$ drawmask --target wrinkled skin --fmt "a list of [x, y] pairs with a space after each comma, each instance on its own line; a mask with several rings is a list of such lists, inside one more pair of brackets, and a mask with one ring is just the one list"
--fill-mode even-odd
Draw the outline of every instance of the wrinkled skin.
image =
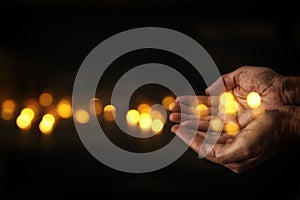
[[[222, 132], [213, 150], [208, 153], [205, 158], [211, 161], [224, 166], [237, 173], [240, 173], [259, 164], [265, 160], [273, 156], [284, 148], [289, 137], [285, 130], [288, 115], [290, 109], [281, 106], [290, 104], [284, 96], [284, 77], [278, 74], [269, 68], [245, 66], [221, 77], [206, 90], [206, 94], [211, 96], [197, 96], [197, 103], [205, 103], [208, 107], [208, 116], [201, 118], [194, 112], [195, 101], [195, 97], [188, 96], [178, 97], [175, 104], [171, 105], [169, 109], [173, 112], [169, 117], [171, 122], [180, 123], [181, 129], [178, 124], [174, 125], [171, 130], [196, 152], [198, 153], [203, 144], [211, 118], [217, 114], [218, 96], [223, 91], [222, 87], [224, 82], [225, 90], [231, 92], [234, 96], [239, 105], [239, 110], [237, 114], [228, 118], [237, 122], [241, 128], [238, 134], [233, 136]], [[262, 101], [261, 108], [267, 111], [258, 117], [253, 114], [253, 110], [247, 105], [246, 98], [249, 93], [254, 91], [260, 94]]]

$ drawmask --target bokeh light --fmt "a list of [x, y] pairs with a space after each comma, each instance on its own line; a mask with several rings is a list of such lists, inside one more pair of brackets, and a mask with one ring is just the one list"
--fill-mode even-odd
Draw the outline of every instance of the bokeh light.
[[50, 134], [52, 133], [55, 122], [55, 118], [54, 115], [50, 114], [47, 114], [43, 116], [42, 120], [39, 125], [39, 129], [42, 133], [48, 135], [46, 134]]
[[237, 102], [233, 100], [234, 101], [227, 102], [225, 105], [221, 104], [220, 104], [218, 108], [220, 112], [227, 114], [236, 114], [238, 110], [238, 104]]
[[94, 115], [100, 115], [102, 111], [102, 104], [100, 99], [98, 98], [93, 98], [90, 100], [89, 109], [90, 113]]
[[151, 118], [150, 114], [146, 113], [142, 113], [139, 118], [139, 124], [141, 129], [144, 130], [148, 130], [151, 126], [152, 122], [152, 118]]
[[154, 119], [152, 122], [151, 126], [151, 130], [156, 133], [157, 133], [161, 132], [164, 126], [164, 122], [160, 119]]
[[57, 114], [62, 118], [67, 119], [71, 117], [72, 115], [72, 109], [71, 102], [69, 100], [63, 99], [61, 100], [60, 100], [57, 106]]
[[17, 105], [16, 104], [13, 100], [9, 99], [7, 100], [5, 100], [2, 104], [1, 115], [2, 119], [6, 120], [10, 120], [14, 117], [14, 113], [16, 109]]
[[114, 120], [114, 116], [112, 115], [116, 114], [116, 107], [112, 105], [106, 105], [103, 110], [103, 118], [107, 121], [112, 121]]
[[128, 124], [131, 125], [136, 125], [139, 121], [139, 119], [140, 115], [138, 111], [134, 109], [132, 109], [128, 111], [126, 115], [126, 119]]
[[247, 101], [248, 105], [252, 108], [258, 108], [261, 104], [261, 98], [259, 94], [255, 92], [250, 92], [247, 96]]
[[89, 122], [90, 118], [90, 117], [89, 113], [85, 110], [81, 109], [75, 111], [75, 116], [74, 116], [76, 121], [81, 124], [85, 124]]
[[39, 101], [40, 105], [45, 106], [43, 107], [47, 107], [50, 106], [53, 102], [53, 98], [52, 94], [45, 92], [46, 93], [42, 93], [39, 97]]
[[150, 106], [147, 104], [143, 103], [139, 105], [137, 109], [139, 113], [149, 113], [150, 111]]
[[234, 136], [235, 135], [240, 131], [240, 129], [239, 125], [235, 122], [229, 121], [231, 122], [226, 122], [224, 126], [224, 129], [227, 134], [230, 135]]
[[39, 103], [36, 99], [30, 98], [32, 99], [28, 99], [25, 103], [25, 107], [29, 108], [34, 112], [35, 116], [39, 116], [38, 115], [40, 111], [40, 107]]
[[30, 108], [24, 108], [21, 112], [21, 113], [16, 120], [16, 123], [19, 128], [25, 130], [29, 129], [31, 127], [32, 121], [33, 120], [35, 116], [34, 111]]
[[210, 126], [213, 131], [222, 131], [223, 129], [224, 124], [222, 120], [220, 118], [216, 117], [214, 118], [210, 121]]
[[163, 107], [167, 110], [169, 110], [169, 108], [170, 104], [175, 102], [175, 101], [174, 97], [170, 96], [167, 96], [163, 98], [162, 103]]
[[200, 117], [204, 117], [208, 115], [208, 107], [207, 106], [203, 104], [199, 104], [198, 106], [197, 104], [196, 110], [200, 115]]
[[225, 92], [221, 94], [219, 98], [219, 100], [221, 105], [225, 105], [233, 101], [234, 99], [233, 95], [229, 92]]

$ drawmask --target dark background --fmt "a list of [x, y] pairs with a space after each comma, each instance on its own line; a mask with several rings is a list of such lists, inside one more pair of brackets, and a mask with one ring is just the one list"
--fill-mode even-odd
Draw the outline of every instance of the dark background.
[[[299, 75], [298, 59], [300, 51], [300, 28], [298, 7], [289, 1], [281, 1], [277, 3], [272, 1], [200, 1], [142, 0], [84, 1], [74, 0], [18, 1], [1, 1], [0, 6], [0, 101], [7, 98], [15, 98], [19, 103], [28, 98], [36, 97], [46, 87], [54, 91], [57, 98], [71, 95], [74, 78], [81, 63], [91, 50], [103, 40], [115, 34], [128, 29], [147, 26], [156, 26], [174, 29], [192, 37], [204, 47], [215, 61], [221, 73], [227, 73], [243, 65], [267, 66], [284, 75]], [[30, 132], [20, 133], [13, 121], [7, 122], [0, 120], [0, 187], [1, 195], [10, 195], [20, 197], [86, 197], [106, 195], [143, 198], [153, 194], [159, 197], [163, 194], [172, 196], [180, 195], [201, 197], [206, 194], [214, 197], [240, 199], [256, 198], [261, 196], [274, 197], [284, 197], [288, 199], [300, 199], [299, 162], [298, 150], [290, 149], [257, 167], [242, 174], [237, 175], [222, 167], [199, 158], [189, 149], [184, 155], [171, 165], [158, 171], [144, 174], [130, 174], [116, 171], [105, 166], [92, 157], [83, 146], [76, 133], [72, 120], [60, 122], [50, 137], [41, 136], [35, 126]], [[121, 58], [110, 68], [110, 74], [102, 81], [109, 83], [106, 89], [107, 96], [113, 86], [113, 82], [130, 66], [155, 61], [170, 65], [185, 74], [200, 95], [206, 86], [199, 76], [194, 74], [187, 64], [173, 55], [158, 51], [147, 51]], [[162, 95], [171, 93], [163, 87], [154, 91], [154, 87], [144, 87], [144, 91], [137, 94], [138, 98], [151, 98], [145, 95], [155, 96], [158, 90]], [[168, 138], [172, 137], [169, 131], [170, 122], [168, 122], [163, 133]], [[120, 143], [128, 143], [119, 138]], [[119, 132], [116, 128], [110, 132]], [[143, 142], [138, 144], [143, 146]]]

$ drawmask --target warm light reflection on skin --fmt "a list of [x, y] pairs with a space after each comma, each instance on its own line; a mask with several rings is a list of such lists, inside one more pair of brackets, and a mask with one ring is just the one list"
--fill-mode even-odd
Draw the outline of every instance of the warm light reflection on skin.
[[221, 105], [225, 105], [233, 101], [234, 100], [233, 95], [229, 92], [223, 92], [225, 93], [221, 94], [219, 98], [220, 102]]
[[169, 110], [169, 108], [170, 104], [175, 102], [175, 101], [174, 97], [170, 96], [167, 96], [163, 98], [162, 103], [163, 107], [167, 110]]
[[63, 99], [60, 101], [59, 102], [57, 106], [57, 114], [62, 118], [63, 118], [67, 119], [72, 117], [72, 109], [71, 102], [69, 100]]
[[103, 118], [107, 121], [113, 121], [114, 119], [113, 115], [116, 114], [116, 107], [112, 105], [108, 105], [104, 107], [103, 112], [104, 112], [103, 114]]
[[151, 126], [152, 122], [152, 118], [151, 118], [150, 114], [146, 113], [142, 113], [139, 118], [139, 124], [141, 129], [144, 130], [148, 130]]
[[5, 100], [2, 104], [1, 115], [2, 119], [6, 120], [10, 120], [14, 117], [14, 113], [16, 108], [16, 103], [12, 100], [8, 99], [10, 100]]
[[39, 97], [39, 101], [40, 105], [41, 105], [45, 107], [46, 107], [50, 106], [53, 102], [53, 98], [52, 94], [48, 93], [42, 93]]
[[140, 121], [139, 120], [140, 115], [138, 111], [134, 109], [130, 110], [129, 110], [126, 115], [126, 118], [128, 125], [138, 125], [136, 124]]
[[150, 111], [150, 106], [148, 104], [142, 103], [144, 104], [140, 104], [137, 109], [139, 113], [149, 113]]
[[200, 117], [204, 117], [207, 116], [208, 112], [208, 107], [207, 106], [203, 104], [199, 104], [198, 106], [197, 104], [196, 110], [198, 114], [199, 112], [200, 116]]
[[221, 113], [230, 114], [236, 114], [238, 110], [238, 104], [234, 99], [233, 95], [231, 93], [227, 92], [221, 94], [219, 98], [220, 103], [218, 108]]
[[17, 126], [21, 129], [24, 129], [25, 130], [30, 128], [31, 126], [32, 120], [33, 120], [35, 115], [33, 110], [30, 108], [26, 108], [22, 110], [20, 115], [18, 117], [16, 121]]
[[81, 124], [85, 124], [89, 122], [90, 118], [90, 117], [89, 113], [85, 110], [81, 109], [77, 110], [76, 109], [75, 115], [75, 117], [74, 115], [76, 121]]
[[102, 111], [102, 104], [100, 99], [98, 98], [94, 98], [90, 100], [89, 109], [90, 113], [94, 115], [100, 115]]
[[254, 108], [258, 108], [261, 104], [261, 98], [259, 94], [255, 92], [250, 92], [247, 96], [247, 102], [249, 106], [249, 107]]
[[151, 126], [151, 130], [156, 133], [157, 133], [161, 132], [164, 126], [164, 124], [162, 120], [158, 119], [154, 119], [152, 122]]
[[217, 117], [213, 118], [210, 122], [210, 126], [213, 131], [222, 131], [223, 129], [223, 122], [220, 118]]
[[238, 124], [234, 122], [230, 122], [232, 121], [225, 123], [224, 128], [225, 132], [229, 135], [232, 135], [233, 136], [237, 134], [240, 130], [240, 128]]
[[46, 134], [50, 134], [52, 133], [55, 122], [55, 117], [51, 114], [47, 114], [43, 116], [42, 120], [39, 125], [39, 129], [42, 133], [48, 135]]

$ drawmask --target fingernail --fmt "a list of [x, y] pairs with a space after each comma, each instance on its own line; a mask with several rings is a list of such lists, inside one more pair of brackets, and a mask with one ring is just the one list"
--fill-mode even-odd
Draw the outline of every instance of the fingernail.
[[174, 126], [171, 127], [171, 132], [175, 133], [177, 130], [178, 129]]

